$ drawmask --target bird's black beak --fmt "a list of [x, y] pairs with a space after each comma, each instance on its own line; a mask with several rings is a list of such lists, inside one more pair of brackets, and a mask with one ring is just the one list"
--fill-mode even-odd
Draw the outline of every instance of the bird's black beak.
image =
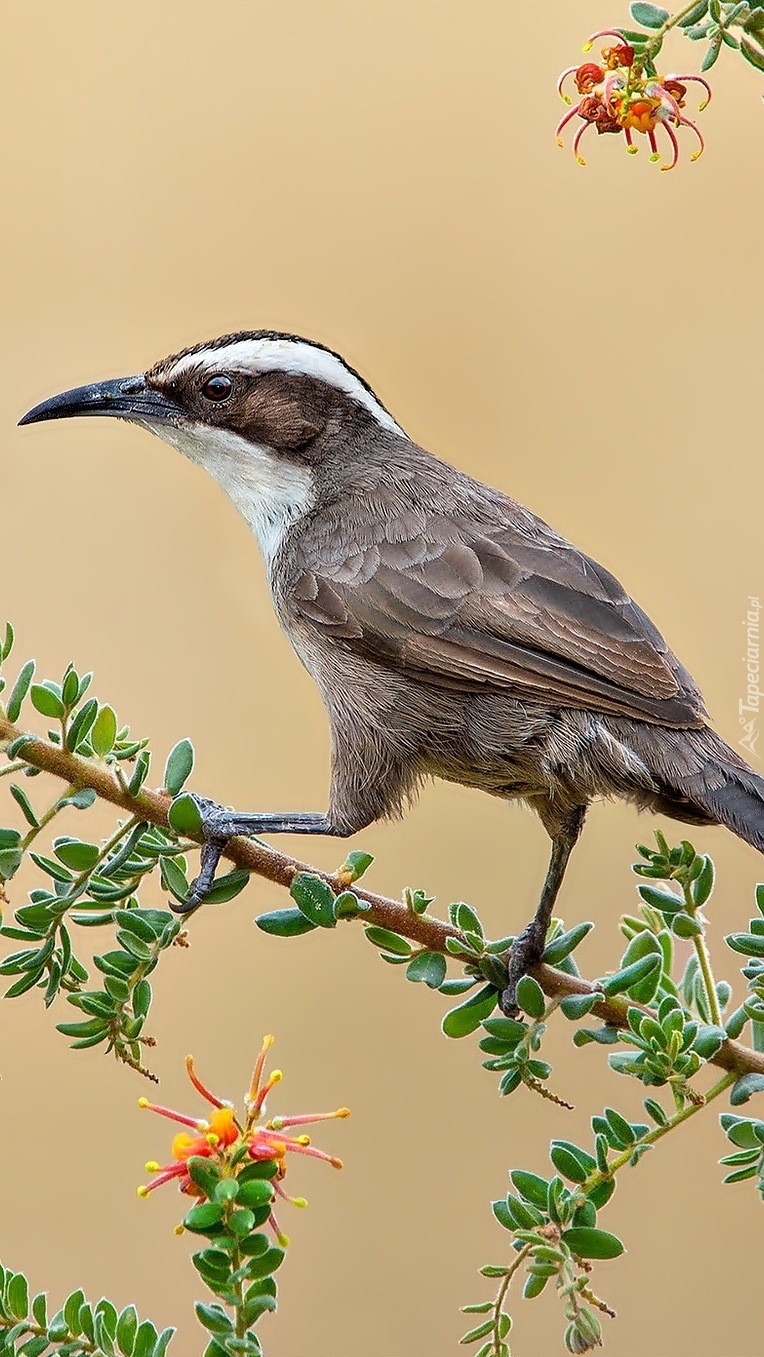
[[129, 420], [154, 420], [164, 422], [174, 422], [183, 414], [182, 410], [155, 388], [149, 386], [143, 376], [138, 376], [108, 380], [71, 389], [40, 403], [27, 412], [19, 421], [19, 425], [60, 418], [87, 415], [108, 415]]

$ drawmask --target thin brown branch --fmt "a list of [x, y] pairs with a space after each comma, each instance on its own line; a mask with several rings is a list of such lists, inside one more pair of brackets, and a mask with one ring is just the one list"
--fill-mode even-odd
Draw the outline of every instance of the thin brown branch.
[[[31, 765], [60, 778], [78, 788], [91, 788], [99, 798], [121, 808], [130, 815], [166, 828], [172, 796], [165, 792], [143, 788], [133, 797], [117, 781], [111, 766], [97, 759], [88, 759], [31, 735], [30, 742], [15, 754]], [[355, 884], [352, 890], [371, 907], [363, 915], [363, 921], [389, 929], [433, 951], [445, 953], [447, 937], [460, 938], [459, 930], [427, 914], [417, 914], [401, 902], [368, 891]], [[347, 882], [337, 875], [324, 872], [256, 841], [236, 836], [228, 844], [224, 855], [236, 865], [288, 889], [297, 873], [308, 870], [324, 879], [335, 892], [347, 889]], [[570, 975], [554, 967], [539, 962], [531, 971], [549, 998], [598, 993], [596, 987], [584, 978]], [[757, 1052], [732, 1039], [727, 1039], [710, 1063], [736, 1073], [764, 1073], [764, 1053]], [[593, 1006], [592, 1013], [604, 1022], [621, 1028], [627, 1025], [627, 1009], [640, 1006], [619, 996], [608, 998], [602, 995]], [[16, 740], [24, 733], [0, 714], [0, 746]]]

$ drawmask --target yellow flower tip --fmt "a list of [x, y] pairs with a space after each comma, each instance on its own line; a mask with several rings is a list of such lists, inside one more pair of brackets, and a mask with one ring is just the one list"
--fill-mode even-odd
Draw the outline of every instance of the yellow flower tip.
[[701, 112], [707, 107], [710, 101], [711, 100], [707, 99], [699, 104], [699, 108], [698, 111]]
[[137, 1188], [137, 1194], [140, 1198], [145, 1199], [149, 1197], [150, 1193], [148, 1188], [146, 1185], [142, 1185]]
[[559, 148], [564, 148], [564, 143], [563, 139], [558, 137], [556, 140], [556, 143]]
[[670, 165], [662, 165], [661, 168], [661, 172], [669, 171], [674, 168], [673, 166], [669, 164]]
[[583, 45], [582, 52], [587, 53], [592, 50], [593, 42], [590, 40]]
[[576, 157], [577, 161], [580, 166], [585, 167], [586, 163], [585, 159], [579, 155]]
[[271, 1131], [280, 1131], [283, 1127], [283, 1118], [279, 1117], [275, 1117], [266, 1122], [265, 1129]]
[[137, 1102], [138, 1107], [142, 1109], [146, 1109], [150, 1106], [149, 1101], [145, 1096], [140, 1096]]
[[275, 1038], [273, 1034], [266, 1034], [263, 1039], [262, 1048], [264, 1052], [267, 1051], [274, 1042]]
[[[636, 155], [638, 152], [638, 147], [634, 146], [630, 146], [626, 148], [629, 155]], [[657, 157], [651, 156], [650, 158], [653, 159]]]
[[691, 162], [696, 162], [702, 153], [702, 150], [698, 150], [690, 156]]
[[281, 1231], [276, 1237], [278, 1245], [283, 1248], [289, 1247], [290, 1242], [290, 1237]]
[[282, 1081], [283, 1077], [283, 1072], [277, 1069], [272, 1072], [269, 1078], [268, 1083], [272, 1086]]
[[351, 1114], [350, 1109], [346, 1107], [342, 1107], [337, 1110], [335, 1114], [336, 1117], [342, 1119], [349, 1117]]
[[174, 1235], [179, 1236], [185, 1233], [185, 1228], [181, 1222], [174, 1227]]
[[220, 1142], [220, 1137], [213, 1132], [211, 1131], [206, 1133], [205, 1138], [206, 1142], [212, 1147], [217, 1146]]
[[305, 1134], [297, 1137], [296, 1139], [296, 1143], [301, 1146], [309, 1146], [311, 1143], [311, 1139], [309, 1135]]
[[566, 105], [571, 106], [572, 102], [571, 98], [561, 91], [560, 96], [562, 100]]
[[649, 157], [650, 162], [656, 162], [660, 160], [660, 153], [656, 152], [657, 153], [652, 153]]
[[154, 1161], [149, 1161], [144, 1166], [147, 1173], [155, 1173], [160, 1172], [161, 1166], [158, 1162]]
[[292, 1204], [296, 1207], [303, 1209], [307, 1207], [308, 1203], [304, 1197], [293, 1197], [292, 1200]]
[[194, 1058], [192, 1054], [187, 1054], [185, 1058], [185, 1064], [187, 1069], [192, 1068], [194, 1063]]

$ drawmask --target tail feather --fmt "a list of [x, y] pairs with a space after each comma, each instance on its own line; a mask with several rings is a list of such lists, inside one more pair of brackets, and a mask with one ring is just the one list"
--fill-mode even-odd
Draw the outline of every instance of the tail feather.
[[705, 728], [698, 730], [665, 730], [665, 739], [658, 742], [646, 730], [637, 750], [658, 785], [659, 793], [653, 803], [655, 808], [674, 818], [691, 823], [721, 824], [764, 854], [764, 780], [712, 730]]

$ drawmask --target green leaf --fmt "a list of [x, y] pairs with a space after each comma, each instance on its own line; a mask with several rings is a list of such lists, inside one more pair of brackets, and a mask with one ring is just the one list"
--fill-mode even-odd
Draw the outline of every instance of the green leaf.
[[600, 982], [603, 992], [608, 996], [628, 990], [640, 981], [645, 979], [657, 968], [660, 972], [661, 958], [655, 952], [650, 954], [638, 960]]
[[89, 871], [95, 866], [100, 854], [100, 849], [96, 844], [88, 843], [72, 838], [67, 837], [54, 840], [53, 849], [57, 858], [66, 866], [79, 873]]
[[471, 1034], [480, 1026], [484, 1019], [488, 1018], [495, 1007], [498, 999], [498, 994], [493, 986], [485, 986], [460, 1005], [446, 1013], [441, 1024], [442, 1030], [447, 1037], [456, 1039]]
[[636, 1139], [636, 1135], [632, 1126], [622, 1115], [612, 1108], [606, 1108], [604, 1115], [619, 1148], [625, 1148], [634, 1143]]
[[[721, 31], [712, 40], [701, 62], [700, 68], [701, 72], [706, 72], [714, 65], [719, 55], [723, 41]], [[752, 60], [745, 52], [747, 59]], [[754, 60], [751, 64], [757, 64]]]
[[507, 1018], [508, 1017], [488, 1017], [482, 1024], [489, 1036], [496, 1038], [510, 1046], [514, 1046], [527, 1035], [529, 1030], [526, 1024], [519, 1020]]
[[560, 1174], [572, 1181], [582, 1184], [586, 1179], [597, 1167], [595, 1159], [581, 1148], [569, 1142], [558, 1140], [552, 1140], [550, 1147], [550, 1158], [554, 1166]]
[[460, 1345], [467, 1345], [477, 1341], [492, 1332], [494, 1325], [493, 1318], [485, 1321], [466, 1333], [459, 1341]]
[[760, 936], [750, 933], [733, 933], [725, 937], [725, 941], [731, 949], [741, 954], [754, 957], [764, 957], [764, 936]]
[[593, 993], [588, 994], [572, 995], [562, 1000], [560, 1007], [564, 1016], [572, 1021], [576, 1021], [590, 1012], [596, 1003], [598, 996]]
[[270, 1203], [273, 1198], [273, 1186], [270, 1178], [250, 1178], [242, 1182], [240, 1176], [237, 1180], [238, 1184], [238, 1193], [237, 1200], [240, 1205], [250, 1210], [255, 1210]]
[[16, 1273], [11, 1279], [6, 1288], [5, 1299], [12, 1315], [19, 1319], [25, 1319], [29, 1312], [29, 1290], [27, 1280], [23, 1273]]
[[170, 857], [162, 857], [160, 864], [160, 877], [164, 888], [169, 890], [177, 900], [183, 901], [187, 898], [189, 890], [189, 883], [181, 866]]
[[10, 693], [6, 706], [7, 719], [12, 723], [17, 722], [24, 701], [29, 690], [35, 670], [35, 660], [30, 660], [22, 668]]
[[759, 71], [764, 71], [764, 51], [757, 45], [752, 42], [746, 35], [741, 37], [741, 50], [747, 61]]
[[649, 3], [643, 3], [639, 0], [635, 0], [629, 7], [631, 16], [635, 22], [647, 28], [660, 30], [670, 17], [669, 11]]
[[447, 964], [444, 956], [436, 952], [423, 952], [413, 958], [407, 966], [406, 975], [407, 979], [413, 982], [421, 982], [433, 989], [438, 989], [445, 979], [447, 971]]
[[133, 992], [133, 999], [132, 1003], [133, 1011], [136, 1017], [144, 1020], [150, 1009], [152, 993], [150, 984], [147, 979], [142, 979], [136, 986]]
[[271, 1246], [264, 1252], [259, 1252], [251, 1258], [247, 1268], [247, 1274], [248, 1278], [255, 1280], [269, 1276], [281, 1266], [285, 1256], [285, 1250], [276, 1246]]
[[374, 856], [361, 850], [353, 850], [347, 856], [341, 870], [350, 877], [350, 884], [360, 879], [372, 864], [374, 860]]
[[514, 1221], [505, 1198], [502, 1198], [491, 1202], [492, 1213], [499, 1224], [505, 1229], [513, 1233], [517, 1228]]
[[638, 885], [638, 892], [643, 901], [650, 906], [657, 909], [664, 914], [672, 915], [684, 909], [684, 898], [671, 890], [661, 890], [647, 885]]
[[202, 832], [202, 818], [198, 804], [194, 796], [189, 793], [182, 793], [171, 802], [168, 814], [168, 820], [171, 827], [178, 834], [195, 837]]
[[149, 772], [151, 756], [147, 750], [142, 750], [138, 755], [134, 769], [128, 785], [128, 791], [131, 796], [136, 796], [144, 782]]
[[656, 1100], [649, 1098], [645, 1098], [643, 1104], [648, 1114], [657, 1125], [664, 1126], [668, 1124], [668, 1117], [662, 1106]]
[[524, 1199], [544, 1212], [547, 1210], [548, 1194], [548, 1182], [538, 1175], [524, 1170], [514, 1170], [509, 1173], [511, 1180], [517, 1190]]
[[338, 895], [334, 902], [334, 914], [336, 919], [356, 917], [359, 912], [367, 912], [371, 907], [367, 902], [363, 901], [352, 891], [345, 890]]
[[136, 1335], [133, 1350], [133, 1357], [154, 1357], [158, 1336], [155, 1326], [149, 1320], [145, 1320], [139, 1325]]
[[117, 719], [113, 708], [108, 705], [103, 705], [99, 710], [90, 731], [90, 743], [95, 754], [102, 757], [110, 753], [115, 743], [117, 732]]
[[738, 1106], [747, 1102], [753, 1094], [764, 1091], [764, 1074], [750, 1073], [740, 1076], [730, 1090], [729, 1099], [731, 1106]]
[[217, 1203], [208, 1201], [197, 1205], [191, 1208], [183, 1220], [183, 1226], [193, 1232], [202, 1233], [221, 1221], [223, 1212], [221, 1206]]
[[48, 687], [43, 684], [31, 684], [31, 699], [34, 707], [41, 714], [49, 718], [58, 719], [63, 717], [65, 713], [64, 705], [60, 697]]
[[98, 712], [98, 704], [95, 698], [90, 698], [82, 707], [73, 719], [67, 733], [66, 744], [68, 749], [74, 750], [87, 739]]
[[550, 965], [557, 965], [578, 946], [592, 929], [594, 925], [590, 922], [582, 922], [570, 930], [559, 935], [546, 945], [542, 958], [543, 962]]
[[208, 1331], [218, 1334], [233, 1334], [234, 1330], [232, 1320], [218, 1304], [208, 1305], [196, 1301], [194, 1309], [199, 1321]]
[[516, 1001], [519, 1007], [533, 1019], [538, 1020], [542, 1018], [545, 1010], [546, 1004], [544, 993], [537, 981], [531, 975], [523, 975], [518, 983], [516, 990]]
[[318, 926], [309, 920], [299, 908], [293, 909], [282, 909], [262, 914], [255, 919], [256, 926], [267, 934], [279, 937], [294, 937], [314, 930]]
[[12, 624], [9, 620], [6, 624], [4, 640], [0, 646], [0, 663], [8, 658], [12, 650], [15, 638], [15, 632]]
[[313, 926], [332, 928], [336, 923], [334, 912], [334, 895], [327, 883], [313, 873], [301, 872], [294, 877], [289, 892], [300, 910]]
[[194, 750], [191, 741], [187, 739], [182, 739], [171, 750], [167, 760], [164, 773], [163, 784], [166, 791], [175, 797], [179, 793], [192, 772], [194, 761]]
[[699, 874], [692, 882], [691, 891], [695, 907], [701, 907], [706, 903], [712, 892], [714, 884], [714, 865], [712, 859], [706, 855], [703, 859], [703, 866]]
[[404, 938], [390, 930], [373, 925], [369, 925], [364, 928], [367, 939], [375, 946], [403, 958], [409, 957], [412, 951], [411, 944]]
[[210, 904], [226, 903], [240, 894], [249, 882], [250, 873], [244, 869], [236, 869], [216, 879], [205, 897], [205, 903]]
[[624, 1245], [614, 1234], [594, 1228], [582, 1227], [573, 1227], [562, 1232], [562, 1240], [574, 1254], [582, 1258], [592, 1260], [603, 1260], [615, 1258], [624, 1252]]
[[21, 809], [25, 819], [31, 827], [36, 828], [39, 826], [39, 820], [31, 804], [27, 795], [19, 785], [11, 784], [10, 791], [12, 796]]

